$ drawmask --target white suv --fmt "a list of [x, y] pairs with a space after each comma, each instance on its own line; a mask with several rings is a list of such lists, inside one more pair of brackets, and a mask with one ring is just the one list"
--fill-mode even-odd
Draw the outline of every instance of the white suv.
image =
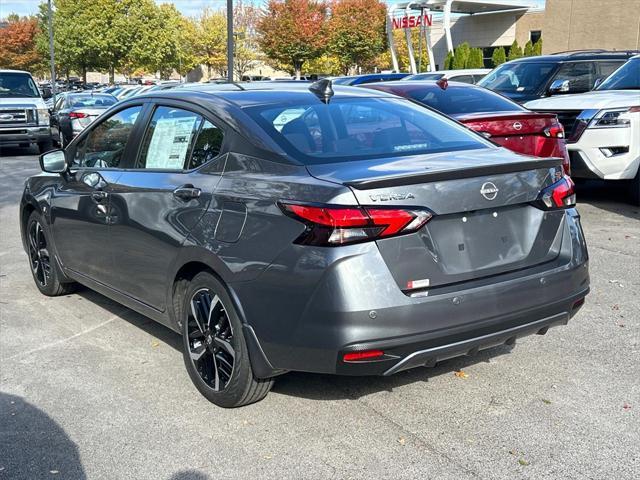
[[605, 180], [630, 180], [633, 203], [640, 206], [640, 56], [635, 56], [613, 73], [592, 92], [574, 95], [561, 95], [527, 102], [525, 106], [534, 111], [555, 113], [564, 127], [567, 138], [567, 148], [570, 155], [572, 176], [578, 178], [597, 178]]

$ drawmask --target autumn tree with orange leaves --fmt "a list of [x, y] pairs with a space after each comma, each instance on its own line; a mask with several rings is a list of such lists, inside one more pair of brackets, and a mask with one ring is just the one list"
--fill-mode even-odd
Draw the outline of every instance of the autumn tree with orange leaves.
[[258, 43], [266, 56], [281, 64], [291, 66], [298, 79], [304, 62], [318, 58], [326, 48], [327, 38], [326, 34], [327, 4], [320, 0], [270, 0], [257, 25], [259, 37]]
[[39, 30], [39, 26], [37, 18], [33, 17], [19, 17], [16, 15], [10, 15], [7, 20], [6, 26], [0, 29], [0, 68], [6, 68], [30, 71], [37, 71], [43, 69], [43, 59], [37, 47], [36, 36]]

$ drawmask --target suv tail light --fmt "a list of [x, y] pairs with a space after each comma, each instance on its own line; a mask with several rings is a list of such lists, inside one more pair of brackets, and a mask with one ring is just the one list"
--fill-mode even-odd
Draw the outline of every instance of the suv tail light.
[[576, 202], [576, 198], [574, 184], [570, 177], [565, 175], [560, 180], [541, 191], [538, 202], [540, 207], [546, 210], [565, 208], [569, 208], [575, 206]]
[[85, 113], [79, 112], [70, 112], [69, 115], [70, 118], [85, 118], [89, 116]]
[[432, 213], [425, 209], [413, 208], [387, 208], [325, 205], [306, 205], [280, 202], [279, 206], [285, 214], [307, 225], [305, 232], [294, 242], [299, 244], [325, 246], [336, 246], [361, 242], [416, 232], [432, 218]]

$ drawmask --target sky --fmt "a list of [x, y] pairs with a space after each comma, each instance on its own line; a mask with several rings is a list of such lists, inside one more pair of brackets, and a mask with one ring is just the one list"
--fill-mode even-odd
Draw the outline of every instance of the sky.
[[[196, 16], [207, 6], [216, 9], [226, 5], [226, 0], [154, 0], [158, 3], [172, 3], [176, 5], [177, 9], [187, 16]], [[42, 0], [0, 0], [0, 18], [3, 18], [12, 13], [16, 13], [20, 15], [27, 15], [36, 13]], [[528, 3], [540, 7], [544, 6], [545, 0], [529, 0]], [[245, 0], [245, 3], [251, 3], [262, 4], [265, 0]], [[394, 3], [393, 1], [387, 0], [387, 3]]]

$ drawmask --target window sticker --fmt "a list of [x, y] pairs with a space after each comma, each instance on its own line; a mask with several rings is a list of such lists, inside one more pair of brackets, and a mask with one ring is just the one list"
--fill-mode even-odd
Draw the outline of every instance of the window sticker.
[[156, 121], [152, 138], [149, 145], [146, 161], [146, 168], [151, 169], [171, 169], [175, 170], [184, 168], [186, 158], [193, 134], [196, 121], [198, 117], [192, 115], [191, 117], [175, 118], [161, 118]]

